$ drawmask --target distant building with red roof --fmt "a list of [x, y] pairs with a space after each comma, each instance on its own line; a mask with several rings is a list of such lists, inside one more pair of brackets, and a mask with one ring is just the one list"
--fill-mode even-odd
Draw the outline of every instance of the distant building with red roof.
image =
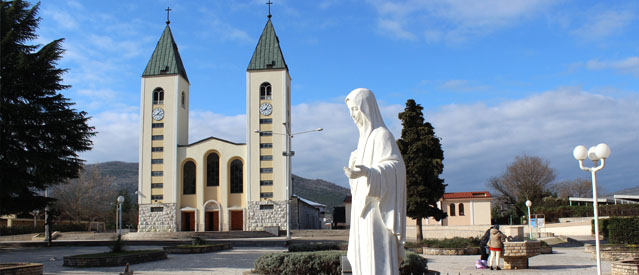
[[[431, 226], [435, 225], [444, 226], [450, 226], [457, 225], [461, 226], [474, 225], [491, 225], [491, 209], [492, 195], [487, 191], [474, 191], [470, 192], [461, 192], [445, 193], [441, 199], [437, 203], [438, 208], [442, 209], [449, 216], [437, 222], [434, 218], [423, 219], [422, 224], [426, 226]], [[416, 224], [416, 220], [407, 217], [407, 225], [413, 228]]]

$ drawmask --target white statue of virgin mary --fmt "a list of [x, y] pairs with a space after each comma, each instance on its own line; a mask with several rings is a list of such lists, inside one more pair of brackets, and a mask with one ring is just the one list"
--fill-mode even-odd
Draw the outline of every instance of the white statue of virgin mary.
[[352, 197], [352, 203], [348, 250], [347, 256], [352, 268], [353, 274], [359, 275], [364, 274], [399, 274], [399, 266], [404, 256], [404, 247], [406, 231], [406, 183], [405, 166], [394, 137], [386, 127], [382, 119], [375, 97], [371, 91], [367, 89], [359, 88], [352, 91], [346, 98], [346, 103], [353, 119], [359, 130], [359, 138], [357, 149], [351, 153], [348, 167], [344, 167], [344, 171], [349, 180]]

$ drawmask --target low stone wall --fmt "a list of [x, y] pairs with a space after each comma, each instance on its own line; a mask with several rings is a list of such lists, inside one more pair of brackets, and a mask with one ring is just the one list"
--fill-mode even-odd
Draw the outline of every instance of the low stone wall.
[[639, 258], [634, 258], [634, 259], [616, 262], [611, 263], [611, 274], [614, 275], [639, 275]]
[[228, 243], [222, 244], [215, 244], [199, 246], [177, 246], [163, 247], [164, 251], [169, 254], [189, 254], [206, 253], [223, 250], [229, 249], [233, 248], [232, 244]]
[[480, 253], [479, 248], [477, 247], [465, 248], [439, 248], [423, 247], [422, 252], [422, 254], [429, 255], [479, 255]]
[[81, 255], [77, 256], [65, 256], [63, 266], [70, 267], [94, 267], [117, 266], [123, 266], [127, 264], [134, 264], [146, 262], [162, 260], [168, 257], [166, 251], [152, 251], [150, 252], [130, 255], [109, 257], [82, 257]]
[[529, 268], [528, 259], [529, 258], [540, 254], [541, 244], [539, 241], [526, 241], [522, 242], [504, 242], [504, 269], [525, 269]]
[[[638, 258], [639, 256], [639, 251], [630, 251], [613, 250], [609, 251], [601, 251], [600, 256], [602, 260], [609, 261], [617, 261], [624, 260], [630, 258]], [[596, 258], [596, 252], [592, 252], [592, 258]]]
[[[609, 261], [617, 261], [626, 259], [639, 257], [639, 250], [633, 250], [623, 245], [606, 245], [600, 247], [600, 256], [602, 260]], [[596, 258], [596, 245], [584, 245], [584, 253], [591, 253], [591, 256], [593, 259]]]
[[39, 275], [43, 274], [43, 265], [36, 263], [2, 263], [0, 266], [0, 275]]

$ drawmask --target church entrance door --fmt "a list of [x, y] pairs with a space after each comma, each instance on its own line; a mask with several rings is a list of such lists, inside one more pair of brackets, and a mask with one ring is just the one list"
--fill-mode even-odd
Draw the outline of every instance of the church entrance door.
[[182, 231], [195, 231], [195, 212], [193, 211], [183, 211], [182, 214]]
[[219, 231], [219, 211], [207, 211], [206, 214], [205, 221], [206, 227], [206, 231]]
[[231, 230], [243, 230], [243, 211], [241, 210], [232, 210], [231, 212], [230, 210], [231, 226]]

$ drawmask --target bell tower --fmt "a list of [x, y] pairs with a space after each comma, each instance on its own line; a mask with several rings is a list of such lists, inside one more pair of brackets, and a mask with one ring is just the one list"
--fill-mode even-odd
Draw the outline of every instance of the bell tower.
[[[278, 224], [281, 230], [286, 228], [286, 204], [287, 200], [286, 179], [290, 166], [285, 163], [289, 160], [282, 154], [289, 145], [287, 137], [285, 133], [289, 133], [291, 118], [290, 104], [291, 98], [291, 78], [279, 44], [279, 40], [276, 34], [269, 14], [269, 18], [259, 40], [249, 64], [246, 75], [247, 153], [248, 185], [247, 196], [249, 212], [248, 223], [248, 230], [262, 230], [264, 223]], [[267, 221], [262, 217], [276, 217]]]
[[177, 184], [179, 172], [178, 145], [188, 145], [189, 81], [170, 28], [167, 14], [166, 26], [142, 75], [141, 88], [139, 155], [139, 184], [138, 188], [139, 218], [139, 231], [177, 231], [177, 216], [180, 194]]

